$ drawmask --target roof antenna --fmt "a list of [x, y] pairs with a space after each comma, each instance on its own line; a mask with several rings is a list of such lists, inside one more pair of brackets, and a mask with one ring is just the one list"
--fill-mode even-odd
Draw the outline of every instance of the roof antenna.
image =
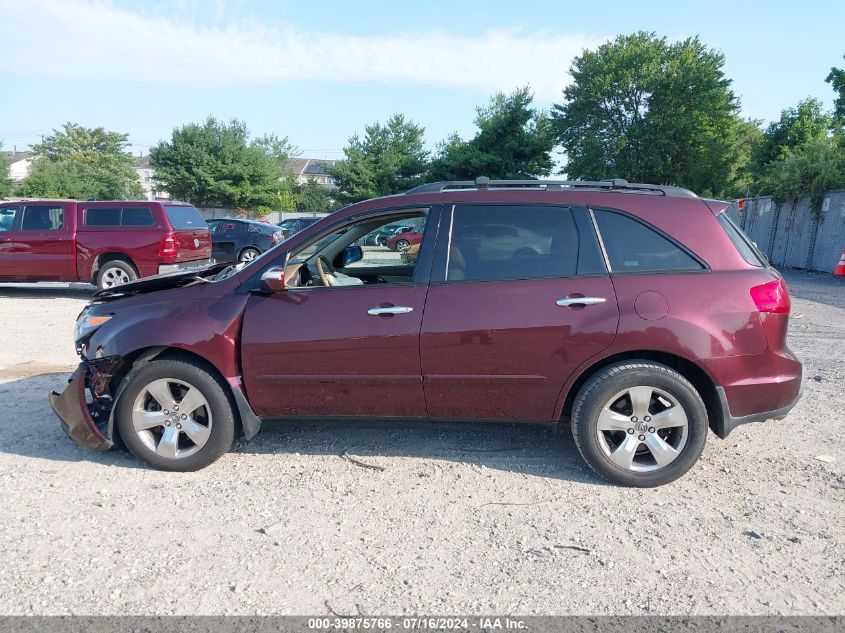
[[480, 176], [475, 179], [476, 189], [479, 190], [488, 190], [490, 181], [489, 177]]

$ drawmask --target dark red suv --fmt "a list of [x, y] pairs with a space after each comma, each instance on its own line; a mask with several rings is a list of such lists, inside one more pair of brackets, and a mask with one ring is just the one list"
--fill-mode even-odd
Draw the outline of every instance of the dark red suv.
[[[229, 449], [236, 433], [251, 438], [265, 419], [337, 416], [523, 421], [570, 424], [580, 453], [598, 474], [616, 483], [637, 486], [657, 486], [683, 475], [700, 457], [709, 428], [724, 439], [736, 425], [786, 416], [801, 395], [802, 366], [785, 344], [790, 303], [784, 280], [725, 213], [727, 203], [702, 199], [685, 189], [614, 182], [494, 181], [483, 180], [425, 185], [403, 195], [366, 201], [336, 212], [249, 263], [138, 281], [100, 292], [77, 320], [76, 343], [82, 362], [64, 393], [50, 398], [69, 435], [83, 446], [104, 450], [119, 440], [136, 456], [157, 468], [187, 472], [209, 465]], [[414, 220], [422, 223], [423, 237], [416, 259], [356, 244], [388, 223]]]

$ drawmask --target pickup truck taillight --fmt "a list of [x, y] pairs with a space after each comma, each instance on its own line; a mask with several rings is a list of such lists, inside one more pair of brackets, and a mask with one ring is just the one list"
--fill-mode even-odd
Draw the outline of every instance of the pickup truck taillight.
[[164, 236], [161, 241], [159, 251], [159, 256], [163, 258], [174, 258], [177, 254], [176, 238], [171, 234]]

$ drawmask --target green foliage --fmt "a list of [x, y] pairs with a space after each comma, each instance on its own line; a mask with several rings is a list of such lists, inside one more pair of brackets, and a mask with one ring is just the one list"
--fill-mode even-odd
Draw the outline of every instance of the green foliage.
[[845, 152], [835, 138], [814, 139], [791, 151], [782, 158], [771, 163], [765, 169], [758, 188], [771, 195], [776, 203], [780, 204], [809, 195], [813, 214], [818, 218], [821, 213], [821, 204], [825, 193], [832, 190], [845, 188]]
[[554, 106], [554, 126], [567, 157], [565, 172], [572, 178], [597, 179], [620, 177], [633, 181], [673, 184], [690, 188], [702, 194], [719, 194], [737, 186], [735, 165], [747, 131], [739, 122], [737, 101], [723, 72], [724, 55], [708, 48], [696, 37], [672, 44], [652, 33], [639, 32], [622, 36], [576, 58], [570, 71], [574, 81], [564, 90], [564, 103]]
[[297, 210], [310, 212], [325, 213], [336, 210], [337, 206], [332, 196], [331, 192], [321, 185], [313, 178], [309, 178], [306, 183], [299, 186], [296, 197], [297, 203]]
[[[12, 191], [12, 184], [9, 175], [9, 162], [6, 154], [0, 151], [0, 199], [4, 198], [10, 195]], [[2, 150], [2, 144], [0, 144], [0, 150]]]
[[129, 199], [143, 197], [143, 191], [138, 180], [133, 157], [126, 152], [128, 135], [99, 128], [88, 128], [72, 123], [66, 123], [61, 130], [55, 130], [40, 143], [31, 147], [35, 159], [31, 172], [20, 188], [21, 195], [29, 197], [62, 197], [82, 199]]
[[486, 107], [478, 107], [475, 121], [478, 131], [470, 141], [464, 141], [456, 133], [441, 144], [437, 156], [430, 166], [430, 175], [431, 180], [472, 180], [479, 176], [502, 179], [522, 179], [548, 175], [553, 167], [551, 152], [557, 142], [550, 121], [545, 112], [532, 108], [533, 95], [527, 86], [508, 94], [496, 93]]
[[841, 125], [845, 125], [845, 70], [833, 67], [830, 72], [825, 81], [830, 84], [837, 94], [834, 104], [834, 109], [833, 116]]
[[785, 158], [796, 149], [827, 138], [832, 121], [830, 117], [824, 110], [822, 102], [815, 98], [808, 98], [801, 101], [796, 107], [783, 110], [779, 120], [770, 124], [767, 128], [760, 143], [755, 147], [752, 157], [752, 169], [756, 177], [761, 177], [766, 166], [775, 161]]
[[356, 134], [350, 138], [347, 146], [344, 150], [345, 158], [329, 170], [338, 185], [342, 196], [349, 201], [358, 201], [373, 197], [401, 193], [422, 182], [427, 165], [428, 153], [424, 148], [424, 128], [400, 114], [394, 114], [384, 126], [378, 122], [366, 126], [363, 139]]
[[201, 207], [249, 208], [272, 207], [280, 189], [279, 180], [283, 175], [282, 166], [292, 150], [286, 139], [268, 136], [250, 141], [248, 128], [244, 122], [233, 120], [227, 124], [210, 117], [202, 124], [189, 124], [174, 130], [170, 141], [162, 141], [150, 150], [151, 159], [156, 171], [156, 179], [172, 197], [190, 202]]

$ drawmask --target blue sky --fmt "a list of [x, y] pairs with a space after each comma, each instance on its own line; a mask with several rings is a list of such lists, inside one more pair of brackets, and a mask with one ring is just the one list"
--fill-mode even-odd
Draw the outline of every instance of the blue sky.
[[743, 115], [769, 121], [807, 95], [819, 96], [829, 108], [834, 94], [824, 79], [832, 66], [845, 64], [845, 1], [793, 2], [578, 2], [382, 1], [332, 2], [245, 1], [109, 2], [82, 0], [0, 0], [0, 95], [0, 139], [5, 149], [22, 149], [67, 120], [127, 132], [135, 154], [169, 136], [173, 127], [209, 116], [243, 119], [255, 134], [274, 133], [287, 137], [308, 157], [338, 158], [349, 136], [370, 123], [400, 111], [425, 126], [430, 147], [453, 131], [471, 136], [475, 106], [484, 103], [492, 92], [531, 83], [543, 108], [558, 100], [573, 56], [618, 34], [647, 29], [675, 40], [694, 35], [726, 55], [725, 70], [742, 102]]

